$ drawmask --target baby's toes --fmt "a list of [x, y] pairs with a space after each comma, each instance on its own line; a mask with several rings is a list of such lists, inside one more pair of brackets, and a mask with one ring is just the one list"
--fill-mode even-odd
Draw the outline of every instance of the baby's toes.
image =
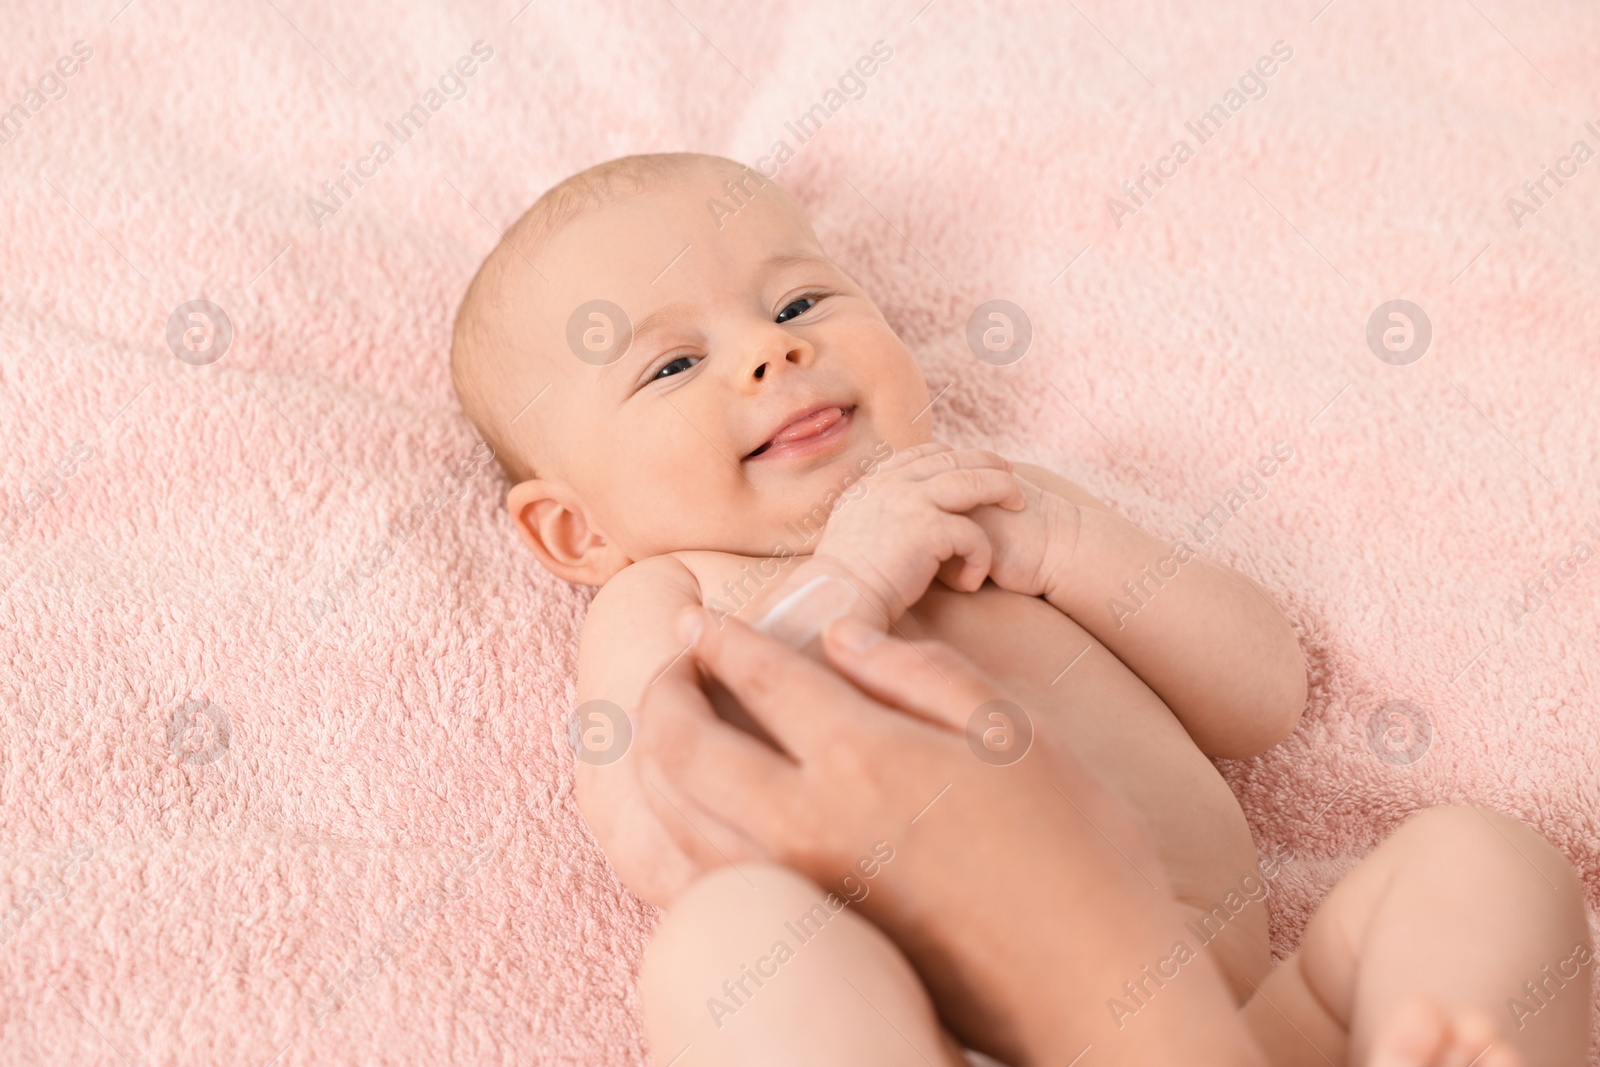
[[1488, 1017], [1475, 1013], [1463, 1013], [1453, 1019], [1454, 1038], [1450, 1053], [1440, 1063], [1440, 1067], [1522, 1067], [1522, 1059], [1496, 1029]]
[[1458, 1014], [1452, 1022], [1453, 1038], [1450, 1051], [1439, 1063], [1440, 1067], [1522, 1067], [1522, 1059], [1503, 1038], [1487, 1016], [1476, 1012]]
[[1417, 997], [1402, 1004], [1380, 1028], [1374, 1040], [1367, 1067], [1523, 1067], [1522, 1058], [1503, 1039], [1487, 1016], [1476, 1012], [1464, 1012], [1453, 1016], [1435, 1002], [1425, 997]]
[[[1447, 1067], [1443, 1057], [1452, 1053], [1454, 1033], [1448, 1016], [1435, 1002], [1423, 997], [1417, 997], [1403, 1003], [1377, 1028], [1368, 1057], [1367, 1067]], [[1472, 1067], [1485, 1067], [1481, 1062]]]

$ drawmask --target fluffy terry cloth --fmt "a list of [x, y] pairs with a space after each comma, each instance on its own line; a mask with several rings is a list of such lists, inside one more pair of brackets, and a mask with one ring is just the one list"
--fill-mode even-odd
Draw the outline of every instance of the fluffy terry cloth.
[[[941, 438], [1055, 466], [1145, 526], [1245, 571], [1274, 594], [1302, 635], [1314, 684], [1299, 732], [1257, 760], [1222, 764], [1265, 854], [1287, 854], [1268, 897], [1274, 953], [1290, 952], [1329, 885], [1414, 811], [1446, 801], [1494, 805], [1555, 841], [1599, 894], [1595, 637], [1600, 624], [1600, 436], [1592, 412], [1600, 330], [1600, 160], [1574, 157], [1574, 141], [1600, 151], [1600, 11], [1582, 2], [1250, 5], [859, 3], [351, 3], [66, 2], [8, 12], [0, 80], [0, 508], [0, 1064], [644, 1064], [635, 972], [656, 914], [622, 889], [579, 817], [566, 738], [579, 626], [590, 595], [543, 574], [503, 514], [504, 483], [450, 394], [446, 358], [452, 313], [471, 274], [503, 229], [546, 187], [577, 169], [626, 152], [696, 149], [773, 167], [925, 366]], [[1024, 309], [1032, 338], [1018, 361], [980, 360], [966, 339], [975, 309], [993, 299]], [[1373, 314], [1392, 299], [1416, 304], [1409, 323]]]

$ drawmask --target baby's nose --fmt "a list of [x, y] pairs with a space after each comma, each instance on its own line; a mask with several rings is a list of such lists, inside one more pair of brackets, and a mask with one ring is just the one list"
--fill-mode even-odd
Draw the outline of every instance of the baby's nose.
[[799, 365], [804, 361], [804, 353], [798, 348], [793, 348], [785, 353], [782, 361], [772, 360], [761, 361], [754, 369], [753, 375], [756, 380], [763, 380], [767, 374], [769, 366], [777, 362]]

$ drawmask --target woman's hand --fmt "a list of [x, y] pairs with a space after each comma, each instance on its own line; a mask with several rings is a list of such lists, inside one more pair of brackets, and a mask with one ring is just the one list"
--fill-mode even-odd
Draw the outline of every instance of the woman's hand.
[[[1098, 1063], [1259, 1063], [1219, 975], [1207, 957], [1197, 958], [1127, 1030], [1119, 1031], [1105, 1005], [1146, 965], [1169, 955], [1184, 929], [1148, 835], [1136, 815], [1062, 744], [961, 655], [939, 642], [904, 643], [845, 618], [824, 632], [824, 649], [837, 674], [735, 621], [716, 629], [702, 612], [684, 613], [695, 658], [738, 699], [782, 751], [716, 719], [686, 658], [653, 685], [640, 709], [641, 774], [659, 815], [684, 848], [711, 867], [727, 862], [712, 839], [736, 840], [833, 888], [866, 873], [860, 861], [893, 850], [893, 859], [874, 864], [870, 890], [856, 906], [895, 941], [921, 974], [948, 1025], [970, 1045], [1015, 1064], [1067, 1063], [1092, 1043]], [[1010, 722], [1011, 749], [984, 744], [996, 713]]]

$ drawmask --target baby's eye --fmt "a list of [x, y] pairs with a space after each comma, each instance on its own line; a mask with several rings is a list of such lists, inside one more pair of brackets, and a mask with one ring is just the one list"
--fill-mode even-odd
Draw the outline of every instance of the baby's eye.
[[[775, 321], [781, 324], [798, 315], [802, 314], [816, 304], [816, 297], [808, 295], [795, 300], [781, 310]], [[802, 304], [807, 305], [791, 316], [790, 311]]]
[[652, 381], [662, 379], [687, 370], [693, 366], [693, 361], [698, 357], [683, 356], [677, 358], [662, 366], [652, 376]]

